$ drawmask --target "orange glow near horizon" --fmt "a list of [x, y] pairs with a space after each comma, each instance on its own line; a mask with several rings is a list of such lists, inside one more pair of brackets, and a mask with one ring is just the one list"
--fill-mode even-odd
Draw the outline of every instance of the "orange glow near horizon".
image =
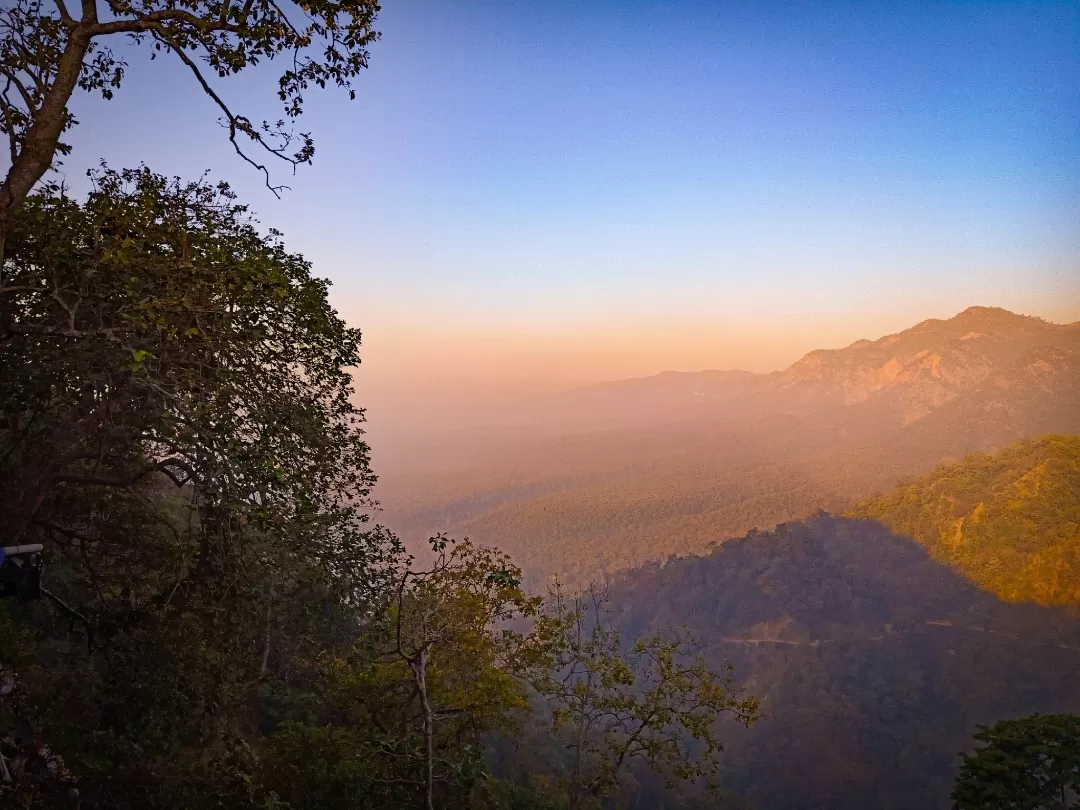
[[[472, 328], [437, 328], [429, 324], [377, 323], [364, 329], [363, 363], [357, 375], [357, 400], [367, 408], [372, 435], [406, 433], [419, 434], [494, 420], [501, 411], [529, 398], [602, 381], [647, 376], [669, 370], [740, 369], [763, 373], [783, 368], [813, 349], [842, 347], [862, 338], [875, 339], [910, 327], [929, 317], [949, 318], [956, 312], [872, 314], [857, 313], [754, 319], [657, 318], [562, 326], [553, 328], [491, 326]], [[1058, 323], [1080, 321], [1080, 299], [1053, 310], [1025, 311]]]

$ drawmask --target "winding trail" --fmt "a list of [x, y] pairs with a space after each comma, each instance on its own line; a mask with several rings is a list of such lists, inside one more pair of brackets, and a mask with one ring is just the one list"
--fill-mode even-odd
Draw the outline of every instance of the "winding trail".
[[[773, 644], [793, 646], [817, 647], [823, 644], [840, 643], [855, 641], [879, 641], [890, 635], [902, 635], [894, 632], [885, 634], [866, 636], [857, 636], [846, 638], [820, 639], [809, 641], [802, 641], [785, 639], [753, 638], [730, 636], [721, 637], [719, 641], [723, 643], [753, 646], [764, 644]], [[928, 620], [923, 623], [930, 626], [954, 629], [960, 631], [975, 632], [1000, 636], [1017, 641], [1028, 641], [1065, 650], [1080, 652], [1080, 646], [1061, 644], [1048, 644], [1037, 639], [1030, 639], [1005, 632], [965, 625], [955, 625], [947, 620]]]

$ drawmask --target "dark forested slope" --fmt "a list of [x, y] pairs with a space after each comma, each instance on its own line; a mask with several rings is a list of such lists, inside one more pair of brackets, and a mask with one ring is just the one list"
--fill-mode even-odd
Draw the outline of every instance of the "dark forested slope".
[[743, 792], [761, 810], [864, 808], [946, 808], [959, 750], [967, 748], [975, 724], [1038, 711], [1080, 711], [1080, 624], [1059, 610], [1002, 602], [936, 561], [921, 546], [874, 521], [819, 517], [721, 544], [707, 557], [688, 557], [623, 573], [613, 587], [621, 624], [631, 634], [682, 623], [709, 644], [715, 664], [730, 660], [741, 683], [761, 700], [766, 717], [743, 734], [732, 737], [725, 755], [727, 784]]

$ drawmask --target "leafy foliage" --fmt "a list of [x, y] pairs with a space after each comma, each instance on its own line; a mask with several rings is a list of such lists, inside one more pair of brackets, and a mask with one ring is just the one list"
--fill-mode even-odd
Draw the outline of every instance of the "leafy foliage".
[[982, 587], [1009, 601], [1029, 601], [1047, 605], [1080, 604], [1080, 436], [1053, 435], [1034, 441], [1012, 445], [994, 455], [976, 453], [958, 464], [942, 466], [931, 473], [882, 496], [863, 501], [853, 508], [851, 515], [878, 519], [900, 534], [911, 536], [928, 547], [933, 556], [962, 572]]
[[[333, 653], [323, 663], [323, 698], [306, 713], [282, 728], [270, 741], [275, 764], [269, 771], [288, 775], [277, 791], [295, 807], [355, 807], [358, 802], [372, 802], [378, 806], [443, 807], [462, 802], [484, 776], [484, 736], [496, 730], [508, 731], [527, 706], [525, 674], [548, 664], [550, 647], [538, 633], [515, 629], [513, 623], [535, 616], [539, 600], [525, 596], [519, 586], [520, 573], [508, 559], [494, 551], [439, 537], [433, 538], [434, 560], [426, 570], [404, 569], [393, 586], [385, 621], [359, 639], [352, 649]], [[313, 772], [308, 763], [314, 754], [321, 763]]]
[[705, 660], [705, 650], [687, 633], [649, 633], [625, 646], [610, 622], [607, 592], [594, 586], [571, 598], [556, 584], [549, 597], [548, 614], [560, 630], [553, 669], [533, 685], [551, 711], [552, 731], [556, 739], [564, 737], [572, 758], [561, 781], [569, 809], [598, 805], [600, 800], [616, 791], [621, 772], [636, 765], [666, 776], [668, 786], [715, 775], [722, 745], [716, 731], [717, 720], [729, 714], [747, 727], [756, 719], [757, 701], [737, 694], [730, 669], [714, 671]]
[[47, 604], [17, 607], [21, 618], [36, 629], [29, 650], [38, 675], [17, 677], [19, 713], [9, 715], [14, 740], [46, 739], [78, 777], [83, 797], [97, 806], [184, 806], [205, 801], [236, 807], [266, 799], [247, 787], [258, 762], [252, 746], [266, 720], [258, 708], [268, 690], [282, 700], [313, 678], [319, 651], [356, 635], [378, 607], [402, 557], [393, 537], [365, 525], [372, 476], [347, 367], [356, 364], [360, 333], [345, 326], [326, 302], [326, 283], [312, 277], [307, 262], [286, 252], [275, 236], [261, 237], [226, 187], [176, 183], [142, 170], [102, 173], [86, 205], [47, 193], [30, 199], [12, 225], [0, 298], [0, 494], [5, 512], [4, 543], [42, 542], [48, 559]]
[[[94, 532], [93, 520], [112, 513], [83, 509], [85, 498], [102, 499], [127, 521], [148, 519], [140, 509], [153, 488], [172, 482], [178, 496], [198, 505], [203, 536], [215, 530], [222, 544], [242, 527], [281, 539], [328, 564], [341, 551], [362, 544], [363, 509], [374, 481], [360, 427], [363, 415], [351, 402], [350, 367], [358, 362], [359, 331], [347, 328], [326, 303], [327, 282], [314, 279], [302, 258], [287, 253], [275, 236], [261, 237], [224, 186], [185, 185], [143, 171], [102, 172], [85, 208], [61, 196], [44, 195], [31, 201], [12, 232], [0, 300], [3, 410], [0, 432], [4, 445], [5, 470], [0, 489], [9, 519], [3, 530], [8, 545], [30, 536], [67, 546]], [[203, 547], [186, 550], [209, 564]], [[196, 560], [176, 560], [181, 572]]]
[[[152, 58], [164, 53], [178, 60], [219, 109], [230, 140], [239, 155], [264, 174], [267, 185], [276, 192], [269, 168], [259, 161], [262, 153], [293, 166], [311, 161], [315, 149], [310, 134], [294, 132], [283, 120], [258, 124], [233, 109], [213, 86], [213, 78], [224, 79], [266, 61], [284, 57], [287, 65], [278, 79], [278, 94], [288, 120], [302, 114], [306, 92], [312, 87], [339, 86], [353, 96], [352, 81], [368, 64], [368, 46], [380, 37], [373, 27], [380, 6], [370, 0], [312, 0], [296, 5], [257, 0], [240, 3], [228, 0], [83, 0], [74, 11], [64, 0], [47, 5], [40, 0], [14, 0], [0, 9], [0, 74], [5, 84], [0, 96], [0, 131], [8, 137], [10, 167], [0, 189], [0, 249], [8, 220], [59, 155], [71, 151], [59, 138], [76, 122], [68, 105], [76, 90], [99, 93], [107, 100], [120, 88], [129, 66], [108, 44], [123, 36]], [[246, 149], [255, 146], [255, 156]]]
[[963, 755], [963, 763], [953, 791], [954, 810], [1066, 810], [1080, 806], [1080, 717], [1073, 715], [1034, 715], [1029, 717], [1001, 721], [990, 727], [980, 726], [974, 740], [983, 744], [972, 753]]
[[[327, 286], [272, 233], [262, 236], [227, 187], [167, 180], [148, 171], [104, 171], [83, 205], [51, 189], [29, 198], [11, 223], [0, 300], [0, 503], [8, 519], [0, 531], [3, 543], [41, 542], [49, 571], [43, 602], [0, 605], [0, 799], [27, 808], [326, 808], [550, 805], [560, 792], [489, 780], [487, 752], [493, 734], [511, 735], [530, 717], [535, 684], [554, 684], [553, 668], [566, 668], [582, 650], [568, 646], [567, 617], [524, 593], [520, 569], [498, 551], [436, 535], [425, 565], [406, 555], [393, 535], [368, 524], [374, 480], [348, 371], [358, 362], [359, 332], [346, 326], [327, 303]], [[615, 727], [589, 756], [591, 773], [613, 774], [635, 757], [685, 776], [696, 773], [681, 732], [717, 751], [710, 712], [731, 709], [725, 681], [656, 636], [626, 651], [615, 641], [579, 661], [621, 675], [588, 699], [643, 725], [627, 741]], [[588, 794], [607, 792], [606, 776]]]

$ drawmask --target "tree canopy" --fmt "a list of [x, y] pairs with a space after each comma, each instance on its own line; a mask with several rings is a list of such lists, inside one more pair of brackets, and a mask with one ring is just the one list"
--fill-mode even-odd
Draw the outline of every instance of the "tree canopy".
[[972, 753], [963, 755], [961, 770], [953, 790], [954, 810], [1066, 810], [1080, 806], [1080, 717], [1072, 715], [1037, 715], [1000, 721], [991, 727], [981, 726], [973, 738], [982, 745]]
[[[0, 301], [0, 493], [4, 513], [3, 545], [40, 541], [48, 560], [47, 604], [19, 608], [34, 629], [27, 660], [14, 692], [35, 709], [16, 713], [15, 737], [48, 739], [78, 773], [97, 806], [165, 806], [171, 780], [185, 778], [197, 794], [224, 758], [239, 756], [258, 721], [253, 702], [269, 677], [284, 686], [312, 667], [317, 650], [357, 631], [384, 595], [402, 556], [395, 539], [366, 523], [373, 477], [361, 428], [363, 413], [352, 404], [349, 368], [358, 362], [359, 331], [347, 328], [326, 301], [327, 285], [273, 235], [263, 236], [225, 186], [171, 181], [144, 170], [101, 173], [85, 205], [53, 192], [31, 197], [13, 222]], [[205, 752], [201, 761], [178, 753], [193, 746]], [[188, 801], [193, 794], [176, 791], [170, 801]]]
[[285, 250], [277, 235], [261, 236], [226, 186], [171, 181], [144, 170], [100, 173], [85, 207], [59, 194], [32, 198], [13, 229], [0, 300], [3, 420], [0, 427], [5, 463], [0, 490], [8, 519], [2, 532], [6, 543], [78, 530], [66, 513], [83, 493], [133, 502], [147, 484], [167, 482], [197, 498], [202, 512], [295, 540], [309, 552], [330, 553], [351, 543], [359, 531], [374, 479], [361, 429], [363, 414], [352, 402], [350, 367], [358, 363], [359, 330], [348, 328], [326, 302], [327, 283], [311, 276], [309, 264]]
[[1052, 435], [1034, 441], [1015, 443], [995, 454], [975, 453], [959, 463], [943, 466], [882, 496], [866, 499], [851, 509], [852, 516], [873, 518], [927, 546], [935, 558], [959, 570], [982, 587], [1009, 601], [1028, 601], [1046, 605], [1071, 605], [1080, 603], [1080, 436]]
[[[394, 536], [370, 522], [374, 478], [349, 371], [359, 362], [360, 332], [345, 325], [328, 303], [326, 283], [273, 232], [264, 235], [226, 186], [167, 179], [144, 169], [99, 172], [84, 203], [50, 187], [29, 197], [11, 222], [0, 301], [0, 544], [41, 543], [47, 572], [42, 601], [0, 604], [0, 800], [29, 808], [304, 808], [504, 806], [499, 787], [487, 773], [491, 734], [511, 734], [546, 699], [563, 706], [567, 695], [542, 688], [579, 680], [571, 660], [619, 677], [587, 694], [588, 711], [614, 711], [620, 719], [588, 753], [588, 797], [604, 795], [625, 760], [637, 758], [684, 779], [701, 772], [681, 733], [717, 748], [710, 724], [716, 714], [745, 706], [725, 691], [729, 681], [656, 636], [624, 649], [610, 633], [586, 651], [573, 646], [572, 615], [522, 591], [520, 570], [503, 553], [437, 535], [426, 568], [406, 554]], [[566, 793], [556, 789], [537, 800], [560, 802]]]
[[[306, 93], [313, 87], [339, 86], [353, 96], [352, 80], [368, 65], [369, 47], [380, 35], [373, 27], [380, 5], [372, 0], [311, 0], [298, 4], [256, 0], [83, 0], [75, 7], [64, 1], [14, 0], [0, 11], [0, 77], [5, 85], [0, 94], [0, 130], [8, 137], [10, 167], [0, 187], [0, 246], [7, 221], [59, 155], [71, 150], [60, 138], [76, 122], [69, 103], [77, 89], [111, 98], [131, 67], [111, 45], [123, 37], [150, 58], [162, 55], [177, 59], [192, 75], [193, 82], [215, 103], [235, 151], [264, 175], [267, 185], [277, 191], [267, 159], [293, 166], [311, 161], [315, 146], [309, 133], [297, 133], [286, 123], [302, 114]], [[283, 106], [282, 120], [255, 122], [228, 102], [215, 83], [277, 57], [286, 61], [278, 79], [277, 95]]]

